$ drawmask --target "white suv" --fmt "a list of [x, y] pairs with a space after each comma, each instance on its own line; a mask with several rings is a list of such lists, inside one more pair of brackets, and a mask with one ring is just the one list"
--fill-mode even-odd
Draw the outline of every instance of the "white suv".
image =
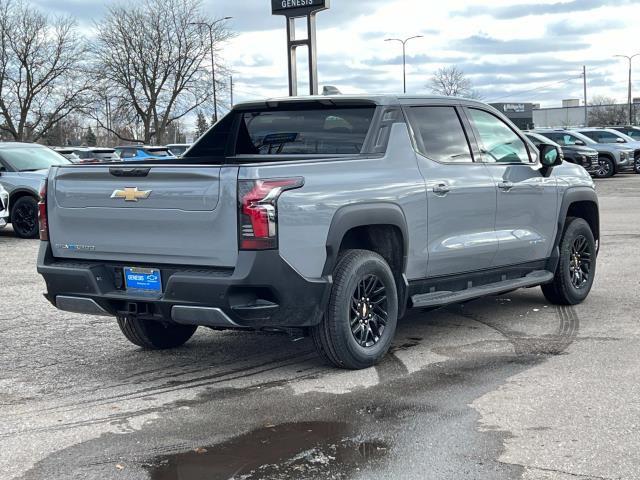
[[7, 223], [9, 215], [9, 209], [8, 205], [9, 199], [9, 195], [7, 191], [0, 184], [0, 228], [3, 228]]

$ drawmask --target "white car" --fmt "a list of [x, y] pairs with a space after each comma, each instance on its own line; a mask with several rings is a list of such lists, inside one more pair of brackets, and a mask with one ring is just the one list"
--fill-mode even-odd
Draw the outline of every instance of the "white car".
[[9, 217], [9, 195], [7, 191], [0, 184], [0, 228], [3, 228], [7, 224]]

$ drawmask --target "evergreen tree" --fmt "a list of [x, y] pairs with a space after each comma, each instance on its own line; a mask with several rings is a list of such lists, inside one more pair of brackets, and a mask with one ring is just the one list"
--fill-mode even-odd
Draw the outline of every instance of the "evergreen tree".
[[84, 140], [87, 146], [96, 146], [97, 142], [97, 140], [96, 136], [91, 127], [88, 127], [87, 133], [85, 135]]
[[199, 110], [197, 115], [196, 126], [195, 137], [198, 138], [202, 136], [209, 128], [206, 118], [204, 114], [201, 110]]

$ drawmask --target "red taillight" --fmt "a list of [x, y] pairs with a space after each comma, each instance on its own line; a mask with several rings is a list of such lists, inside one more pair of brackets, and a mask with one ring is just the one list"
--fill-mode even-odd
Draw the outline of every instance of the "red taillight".
[[40, 197], [38, 205], [38, 209], [39, 231], [40, 240], [47, 241], [49, 240], [48, 220], [47, 211], [47, 181], [46, 179], [41, 183], [40, 193]]
[[248, 180], [239, 180], [238, 185], [239, 213], [238, 211], [239, 246], [240, 250], [259, 250], [274, 249], [278, 247], [277, 226], [277, 200], [284, 191], [299, 188], [304, 184], [303, 178], [292, 178], [290, 179]]

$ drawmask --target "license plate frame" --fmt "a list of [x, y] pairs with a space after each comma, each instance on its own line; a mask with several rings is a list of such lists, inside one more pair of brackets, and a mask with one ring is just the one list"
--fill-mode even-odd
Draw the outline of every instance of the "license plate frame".
[[128, 267], [124, 267], [123, 272], [125, 287], [127, 292], [136, 292], [150, 294], [162, 294], [162, 281], [160, 269], [154, 268]]

